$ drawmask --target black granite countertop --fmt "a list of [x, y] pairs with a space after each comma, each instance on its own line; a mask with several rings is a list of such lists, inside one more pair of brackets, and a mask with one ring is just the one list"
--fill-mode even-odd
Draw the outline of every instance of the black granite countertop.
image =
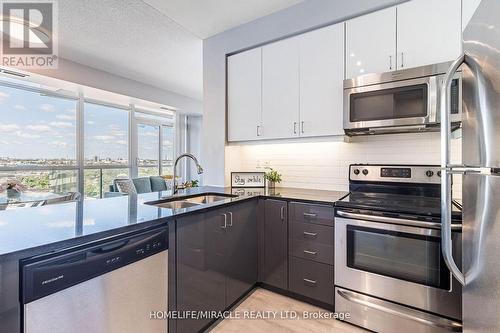
[[314, 203], [333, 204], [348, 193], [346, 192], [288, 188], [277, 188], [273, 190], [259, 189], [241, 189], [217, 187], [201, 187], [178, 192], [178, 196], [190, 195], [200, 193], [229, 193], [239, 195], [237, 197], [202, 205], [174, 210], [144, 204], [156, 200], [172, 195], [170, 191], [149, 193], [96, 200], [85, 200], [79, 203], [71, 203], [30, 208], [0, 211], [0, 262], [7, 259], [11, 254], [19, 254], [23, 251], [37, 249], [41, 253], [76, 245], [126, 232], [167, 224], [169, 220], [183, 215], [206, 210], [224, 205], [260, 197], [274, 198], [303, 201]]

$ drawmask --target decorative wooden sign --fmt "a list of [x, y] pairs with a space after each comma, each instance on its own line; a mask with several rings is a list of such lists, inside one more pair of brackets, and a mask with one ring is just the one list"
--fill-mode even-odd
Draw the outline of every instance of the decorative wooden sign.
[[265, 172], [231, 172], [231, 187], [238, 188], [252, 188], [265, 187]]

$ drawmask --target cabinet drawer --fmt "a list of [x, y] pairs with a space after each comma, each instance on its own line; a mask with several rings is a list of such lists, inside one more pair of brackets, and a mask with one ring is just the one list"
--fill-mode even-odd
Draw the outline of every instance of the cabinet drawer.
[[308, 223], [298, 222], [290, 223], [290, 240], [294, 239], [299, 240], [310, 243], [316, 243], [325, 245], [329, 246], [333, 246], [334, 232], [334, 228], [327, 226]]
[[334, 252], [333, 243], [333, 227], [312, 224], [310, 223], [291, 223], [290, 225], [289, 254], [293, 256], [333, 265]]
[[334, 251], [333, 246], [328, 246], [323, 244], [317, 243], [298, 240], [294, 239], [290, 241], [290, 255], [301, 258], [315, 261], [330, 265], [333, 265], [333, 257]]
[[293, 292], [328, 304], [333, 304], [334, 300], [333, 266], [293, 257], [290, 257], [289, 289]]
[[334, 225], [334, 210], [333, 206], [300, 203], [296, 202], [291, 202], [289, 206], [290, 206], [290, 218], [292, 222], [298, 222], [311, 223], [332, 226]]

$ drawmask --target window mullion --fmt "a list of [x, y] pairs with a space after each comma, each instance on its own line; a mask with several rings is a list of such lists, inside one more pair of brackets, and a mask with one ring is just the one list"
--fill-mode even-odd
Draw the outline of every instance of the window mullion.
[[81, 194], [83, 198], [84, 194], [84, 134], [84, 98], [82, 93], [79, 93], [79, 97], [77, 105], [76, 116], [76, 124], [77, 128], [76, 143], [76, 147], [78, 174], [77, 190]]

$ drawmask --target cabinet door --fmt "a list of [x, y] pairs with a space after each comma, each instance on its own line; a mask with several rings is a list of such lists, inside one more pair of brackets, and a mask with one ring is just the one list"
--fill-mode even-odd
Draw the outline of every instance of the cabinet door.
[[226, 307], [232, 304], [253, 286], [257, 281], [257, 222], [256, 218], [257, 208], [257, 202], [253, 201], [252, 202], [240, 204], [234, 206], [228, 207], [228, 216], [229, 222], [226, 235], [227, 236], [226, 259]]
[[283, 289], [287, 289], [288, 272], [287, 259], [287, 236], [288, 230], [287, 207], [287, 203], [283, 201], [269, 200], [265, 200], [264, 206], [265, 212], [263, 236], [263, 251], [262, 282]]
[[369, 73], [380, 73], [395, 70], [396, 66], [396, 8], [393, 7], [372, 13], [350, 20], [346, 22], [346, 78], [350, 78]]
[[262, 51], [262, 80], [263, 119], [262, 136], [267, 139], [286, 138], [295, 137], [299, 135], [299, 67], [298, 38], [289, 38], [282, 41], [263, 46]]
[[[220, 211], [195, 215], [179, 219], [177, 223], [177, 241], [176, 245], [177, 257], [176, 268], [177, 280], [177, 311], [222, 311], [225, 307], [225, 270], [224, 266], [225, 256], [225, 229], [222, 228], [224, 220]], [[177, 332], [198, 332], [210, 323], [211, 319], [184, 319], [177, 321]]]
[[227, 61], [228, 71], [227, 87], [228, 109], [228, 141], [238, 141], [253, 140], [257, 139], [260, 134], [261, 116], [262, 112], [261, 89], [261, 48], [257, 48], [228, 57]]
[[397, 9], [397, 31], [398, 69], [409, 68], [454, 60], [461, 54], [461, 0], [413, 0], [398, 6]]
[[299, 37], [300, 79], [300, 136], [306, 137], [311, 136], [336, 135], [343, 135], [343, 88], [344, 66], [344, 24], [342, 23], [307, 33]]

